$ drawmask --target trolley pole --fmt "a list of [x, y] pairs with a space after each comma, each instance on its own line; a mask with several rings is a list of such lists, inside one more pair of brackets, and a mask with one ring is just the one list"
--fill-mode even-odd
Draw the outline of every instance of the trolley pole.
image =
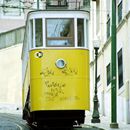
[[116, 68], [116, 0], [112, 0], [112, 19], [111, 34], [112, 39], [111, 42], [111, 122], [110, 127], [113, 128], [118, 128], [117, 117], [117, 96], [116, 89], [117, 91], [116, 87], [117, 89], [116, 80], [117, 82]]

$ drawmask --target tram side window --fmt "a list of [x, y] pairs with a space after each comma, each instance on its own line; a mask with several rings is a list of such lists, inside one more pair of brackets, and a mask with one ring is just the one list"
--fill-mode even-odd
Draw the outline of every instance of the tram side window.
[[46, 20], [47, 26], [47, 46], [51, 47], [52, 46], [65, 46], [63, 47], [70, 46], [74, 46], [74, 20], [72, 19], [67, 19], [63, 18], [65, 19], [48, 19]]
[[89, 42], [88, 44], [89, 40], [88, 42], [89, 37], [88, 34], [89, 36], [89, 31], [88, 24], [88, 20], [86, 20], [86, 47], [89, 48]]
[[30, 30], [31, 40], [30, 38], [31, 43], [29, 44], [31, 44], [31, 48], [33, 48], [33, 36], [34, 38], [33, 34], [34, 36], [33, 31], [33, 20], [30, 20]]
[[42, 38], [43, 40], [42, 35], [42, 19], [36, 19], [35, 22], [35, 39], [36, 47], [41, 47], [43, 45], [43, 41]]
[[80, 47], [84, 47], [84, 19], [78, 19], [77, 22], [78, 29], [77, 27], [78, 31], [78, 35], [77, 33], [78, 37], [77, 35], [78, 39], [78, 46]]

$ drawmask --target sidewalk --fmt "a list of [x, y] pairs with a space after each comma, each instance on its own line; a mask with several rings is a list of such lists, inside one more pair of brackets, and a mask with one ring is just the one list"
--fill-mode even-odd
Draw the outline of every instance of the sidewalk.
[[105, 130], [130, 130], [130, 124], [126, 124], [122, 122], [118, 122], [119, 128], [118, 129], [114, 128], [110, 128], [110, 125], [111, 121], [110, 123], [111, 120], [103, 116], [100, 116], [100, 121], [102, 122], [98, 123], [91, 123], [92, 115], [92, 113], [88, 112], [86, 112], [86, 114], [85, 125], [83, 125], [84, 127], [89, 125], [92, 126], [93, 126], [104, 129]]

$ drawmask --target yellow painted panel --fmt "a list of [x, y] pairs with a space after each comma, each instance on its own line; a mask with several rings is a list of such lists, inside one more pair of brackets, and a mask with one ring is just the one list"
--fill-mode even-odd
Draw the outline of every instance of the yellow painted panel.
[[[53, 50], [49, 49], [51, 50], [32, 50], [30, 53], [30, 69], [31, 93], [31, 111], [42, 110], [83, 110], [88, 109], [89, 111], [89, 99], [90, 101], [89, 94], [89, 52], [90, 51], [81, 49], [80, 51], [79, 49], [73, 50], [75, 49], [69, 50]], [[66, 62], [66, 66], [62, 69], [58, 68], [55, 64], [58, 59], [62, 59]], [[41, 57], [41, 53], [43, 54]]]
[[30, 64], [28, 60], [28, 66], [27, 64], [26, 72], [23, 85], [22, 92], [22, 104], [23, 108], [24, 108], [27, 96], [29, 88], [30, 82]]
[[61, 77], [61, 79], [57, 79], [57, 78], [55, 79], [51, 79], [41, 80], [39, 79], [31, 81], [31, 82], [34, 87], [32, 87], [31, 91], [31, 95], [33, 100], [31, 100], [32, 110], [66, 110], [77, 109], [75, 110], [89, 109], [89, 88], [86, 87], [86, 88], [83, 86], [88, 86], [87, 81], [85, 85], [83, 81], [88, 79], [76, 79], [78, 80], [72, 79], [67, 79], [67, 78], [63, 80]]

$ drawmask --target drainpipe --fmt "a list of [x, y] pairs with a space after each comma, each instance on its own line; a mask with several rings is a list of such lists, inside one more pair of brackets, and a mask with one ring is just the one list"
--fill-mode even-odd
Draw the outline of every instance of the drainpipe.
[[111, 43], [111, 122], [110, 127], [113, 128], [118, 128], [117, 117], [117, 83], [116, 85], [117, 80], [116, 69], [116, 52], [117, 54], [116, 49], [116, 32], [117, 34], [116, 29], [116, 0], [112, 0], [112, 18], [111, 33], [111, 38], [112, 36], [111, 40], [112, 38]]

